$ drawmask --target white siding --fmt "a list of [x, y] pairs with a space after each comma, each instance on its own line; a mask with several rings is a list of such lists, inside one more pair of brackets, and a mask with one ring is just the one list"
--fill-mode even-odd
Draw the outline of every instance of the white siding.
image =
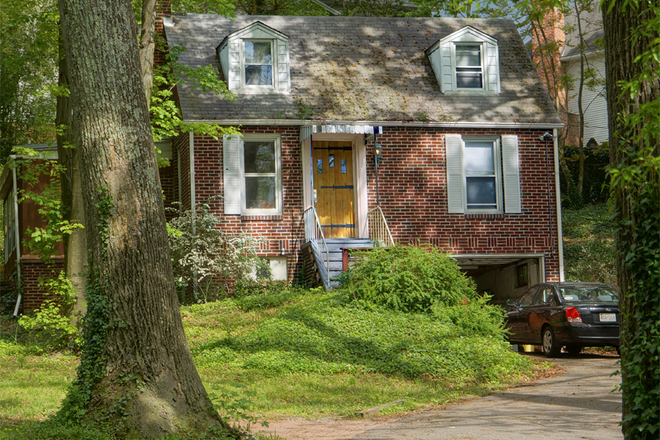
[[[585, 144], [593, 137], [599, 144], [608, 141], [608, 123], [606, 95], [604, 83], [593, 91], [584, 85], [582, 104], [585, 115], [585, 121], [584, 140]], [[573, 85], [568, 97], [568, 108], [570, 113], [579, 114], [578, 95], [580, 72], [580, 62], [577, 60], [567, 66], [567, 74], [573, 78]], [[601, 53], [589, 58], [589, 66], [597, 72], [599, 78], [605, 78], [605, 72], [604, 57]]]

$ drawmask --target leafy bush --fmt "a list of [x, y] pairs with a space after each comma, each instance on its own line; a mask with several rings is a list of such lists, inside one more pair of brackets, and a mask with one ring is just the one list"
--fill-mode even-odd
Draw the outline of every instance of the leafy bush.
[[269, 265], [257, 256], [257, 252], [260, 240], [247, 234], [227, 234], [216, 228], [220, 220], [211, 212], [208, 204], [198, 205], [196, 212], [188, 210], [171, 220], [168, 225], [169, 239], [172, 255], [173, 270], [179, 293], [180, 303], [185, 304], [206, 302], [226, 296], [233, 284], [248, 283], [255, 273], [270, 278]]
[[466, 304], [477, 296], [474, 281], [463, 274], [455, 260], [432, 247], [397, 246], [389, 248], [377, 248], [356, 253], [355, 265], [351, 268], [348, 282], [344, 282], [344, 288], [348, 290], [355, 300], [365, 305], [376, 305], [402, 312], [430, 312], [433, 307]]
[[45, 294], [47, 298], [32, 315], [22, 315], [19, 319], [19, 325], [28, 331], [39, 346], [49, 351], [55, 351], [63, 349], [72, 343], [78, 331], [68, 316], [71, 309], [76, 299], [70, 280], [65, 275], [61, 270], [57, 278], [39, 278], [39, 286], [47, 289]]

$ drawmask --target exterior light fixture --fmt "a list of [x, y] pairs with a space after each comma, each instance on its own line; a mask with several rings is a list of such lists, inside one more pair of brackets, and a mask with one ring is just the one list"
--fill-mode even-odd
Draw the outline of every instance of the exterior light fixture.
[[374, 156], [376, 165], [380, 164], [382, 157], [382, 146], [376, 141], [373, 148]]

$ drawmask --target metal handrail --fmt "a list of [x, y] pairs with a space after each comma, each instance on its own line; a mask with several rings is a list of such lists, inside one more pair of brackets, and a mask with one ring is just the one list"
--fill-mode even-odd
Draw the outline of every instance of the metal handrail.
[[380, 206], [377, 206], [368, 212], [369, 228], [369, 238], [373, 241], [375, 246], [381, 246], [385, 247], [394, 245], [394, 241], [384, 215]]
[[324, 258], [325, 263], [326, 277], [330, 277], [329, 268], [329, 253], [328, 248], [317, 213], [314, 207], [310, 207], [304, 211], [305, 237], [306, 241], [311, 242], [318, 246], [321, 254]]

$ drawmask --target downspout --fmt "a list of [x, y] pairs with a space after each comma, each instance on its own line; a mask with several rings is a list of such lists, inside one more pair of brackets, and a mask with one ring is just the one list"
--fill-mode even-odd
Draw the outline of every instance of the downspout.
[[553, 131], [554, 157], [555, 178], [556, 196], [557, 233], [559, 260], [559, 273], [560, 281], [564, 282], [565, 278], [564, 270], [563, 239], [562, 216], [561, 202], [560, 181], [558, 151], [558, 130], [556, 127]]
[[189, 138], [189, 171], [190, 179], [191, 215], [193, 222], [192, 229], [194, 235], [196, 232], [196, 226], [194, 221], [196, 217], [196, 203], [195, 180], [195, 169], [194, 146], [194, 133], [190, 131]]
[[181, 174], [181, 157], [180, 150], [177, 150], [177, 181], [178, 179], [177, 192], [178, 192], [177, 196], [179, 204], [179, 214], [183, 213], [182, 212], [182, 190], [181, 183], [182, 179]]
[[17, 281], [17, 285], [18, 295], [14, 311], [13, 316], [17, 318], [22, 298], [22, 276], [21, 257], [21, 253], [19, 223], [19, 215], [17, 193], [17, 183], [16, 158], [15, 156], [11, 158], [14, 160], [14, 166], [12, 167], [13, 193], [14, 202], [15, 232], [16, 259]]
[[[195, 181], [195, 176], [194, 143], [194, 132], [190, 132], [189, 137], [189, 164], [190, 186], [191, 210], [192, 230], [193, 236], [196, 236], [196, 204]], [[193, 286], [194, 294], [197, 295], [198, 285], [198, 272], [196, 266], [193, 269]]]

